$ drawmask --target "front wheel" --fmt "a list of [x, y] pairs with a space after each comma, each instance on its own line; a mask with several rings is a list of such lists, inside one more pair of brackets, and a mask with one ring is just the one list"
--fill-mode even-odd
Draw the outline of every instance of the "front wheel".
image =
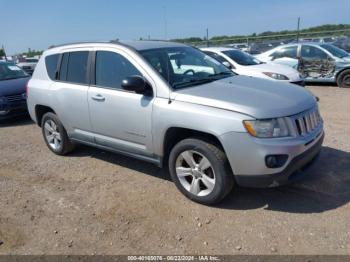
[[350, 69], [348, 69], [343, 71], [338, 75], [337, 79], [337, 83], [338, 87], [346, 88], [350, 88]]
[[228, 161], [224, 152], [217, 146], [213, 143], [191, 138], [182, 141], [175, 145], [170, 154], [169, 159], [169, 168], [171, 176], [177, 187], [185, 196], [194, 201], [202, 204], [211, 205], [220, 202], [232, 189], [234, 182], [233, 176]]

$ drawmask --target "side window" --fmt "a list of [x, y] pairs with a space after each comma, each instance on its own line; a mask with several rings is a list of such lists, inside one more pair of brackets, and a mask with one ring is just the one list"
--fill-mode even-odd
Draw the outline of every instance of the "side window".
[[67, 77], [68, 61], [69, 57], [69, 53], [64, 53], [62, 57], [61, 65], [59, 75], [59, 80], [64, 81], [66, 81]]
[[211, 57], [217, 60], [222, 63], [224, 62], [228, 62], [225, 58], [213, 52], [207, 51], [203, 52], [205, 53]]
[[328, 57], [328, 56], [325, 52], [318, 48], [314, 46], [303, 45], [301, 49], [301, 54], [302, 58], [320, 60], [327, 59]]
[[69, 53], [68, 64], [67, 72], [66, 81], [71, 83], [86, 84], [87, 84], [87, 69], [88, 63], [87, 65], [88, 60], [88, 56], [89, 52], [87, 51], [79, 51], [75, 52], [71, 52]]
[[142, 75], [127, 59], [117, 53], [105, 51], [96, 51], [95, 81], [97, 86], [112, 88], [117, 89], [121, 89], [121, 84], [124, 79], [129, 76], [136, 75]]
[[285, 47], [278, 50], [271, 55], [274, 58], [272, 59], [285, 58], [290, 58], [297, 59], [297, 46], [287, 46], [289, 47]]
[[45, 62], [48, 75], [52, 81], [56, 79], [57, 66], [59, 57], [59, 54], [54, 54], [56, 55], [50, 55], [45, 58]]

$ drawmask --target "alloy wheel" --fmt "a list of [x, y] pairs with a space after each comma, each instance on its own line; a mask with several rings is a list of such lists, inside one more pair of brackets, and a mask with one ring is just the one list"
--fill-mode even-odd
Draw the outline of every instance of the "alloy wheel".
[[214, 170], [209, 160], [202, 154], [194, 150], [188, 150], [181, 153], [177, 158], [175, 167], [177, 176], [181, 184], [186, 190], [194, 195], [199, 196], [206, 196], [210, 194], [213, 190], [215, 186], [216, 179]]
[[44, 124], [44, 127], [45, 137], [49, 145], [53, 150], [57, 150], [61, 147], [62, 143], [62, 138], [59, 130], [57, 125], [52, 119], [48, 119]]

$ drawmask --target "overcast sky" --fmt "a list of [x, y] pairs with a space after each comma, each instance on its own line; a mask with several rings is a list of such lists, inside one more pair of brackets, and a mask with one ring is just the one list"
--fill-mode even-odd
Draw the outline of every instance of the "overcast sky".
[[8, 54], [25, 51], [29, 48], [36, 49], [45, 49], [51, 45], [77, 41], [121, 39], [125, 40], [151, 37], [152, 38], [179, 38], [193, 36], [203, 37], [207, 28], [209, 28], [210, 36], [259, 33], [271, 30], [296, 29], [297, 17], [301, 17], [301, 27], [304, 28], [329, 23], [335, 24], [342, 23], [350, 23], [350, 0], [294, 0], [290, 1], [266, 0], [247, 0], [243, 1], [227, 0], [111, 0], [60, 0], [50, 1], [42, 0], [26, 1], [0, 0], [1, 14], [1, 24], [0, 45], [4, 45]]

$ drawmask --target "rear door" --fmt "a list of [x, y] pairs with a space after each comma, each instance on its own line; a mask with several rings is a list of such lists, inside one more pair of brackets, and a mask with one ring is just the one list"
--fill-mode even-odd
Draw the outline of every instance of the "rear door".
[[89, 86], [88, 66], [89, 62], [89, 50], [79, 50], [81, 51], [66, 52], [62, 54], [59, 62], [60, 64], [60, 69], [56, 78], [56, 80], [51, 87], [53, 92], [53, 99], [56, 103], [55, 108], [57, 108], [57, 114], [67, 130], [67, 131], [72, 138], [89, 142], [94, 142], [93, 138], [88, 109], [87, 97]]
[[97, 50], [94, 54], [92, 70], [93, 80], [88, 93], [88, 100], [90, 111], [90, 116], [94, 132], [96, 143], [100, 145], [131, 153], [142, 155], [152, 155], [152, 139], [151, 124], [153, 96], [147, 96], [124, 90], [121, 87], [122, 80], [129, 76], [137, 75], [144, 76], [145, 72], [128, 54], [121, 50], [115, 50]]

